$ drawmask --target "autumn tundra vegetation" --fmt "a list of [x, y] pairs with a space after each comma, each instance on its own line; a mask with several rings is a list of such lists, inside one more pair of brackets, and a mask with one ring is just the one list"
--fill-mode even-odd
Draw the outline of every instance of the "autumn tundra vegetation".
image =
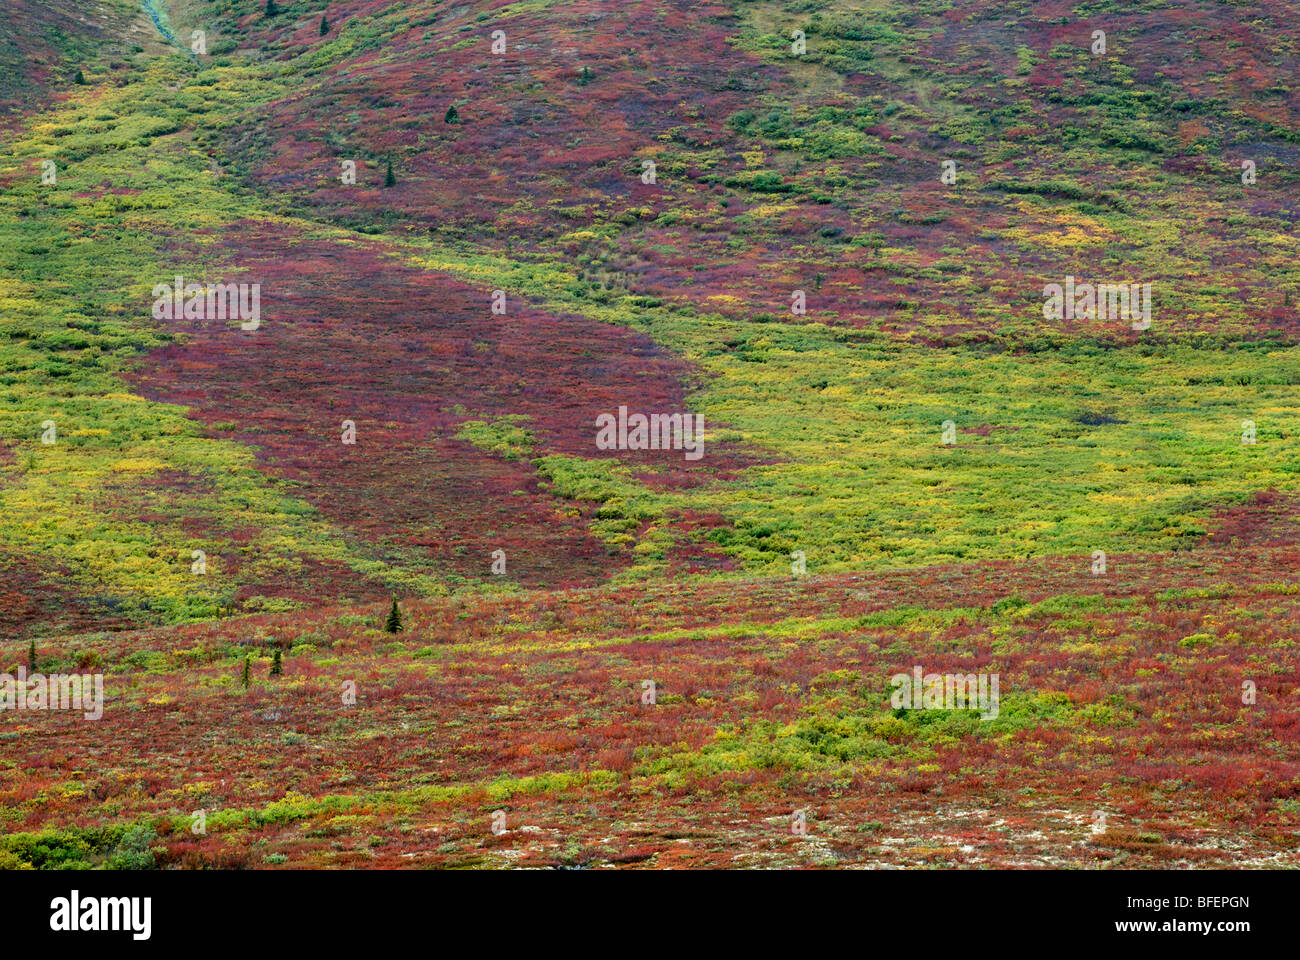
[[[5, 0], [0, 43], [0, 867], [1300, 867], [1300, 93], [1300, 10], [1292, 0], [1073, 3], [972, 0], [98, 0]], [[35, 675], [102, 674], [103, 714], [6, 708]]]

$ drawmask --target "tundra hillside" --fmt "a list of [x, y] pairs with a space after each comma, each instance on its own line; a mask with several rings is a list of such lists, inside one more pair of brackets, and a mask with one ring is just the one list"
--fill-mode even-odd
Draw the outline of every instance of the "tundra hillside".
[[[462, 0], [6, 0], [0, 37], [0, 674], [103, 672], [104, 714], [0, 709], [0, 866], [190, 866], [1300, 865], [1300, 679], [1297, 522], [1300, 475], [1300, 4], [1288, 0], [1000, 4], [983, 0]], [[898, 707], [890, 678], [918, 669], [937, 676], [998, 676], [998, 713]], [[641, 444], [629, 415], [665, 415]]]

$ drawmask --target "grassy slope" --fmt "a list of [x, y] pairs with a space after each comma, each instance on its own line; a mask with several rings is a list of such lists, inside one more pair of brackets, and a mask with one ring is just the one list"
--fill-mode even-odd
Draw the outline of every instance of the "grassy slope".
[[[1103, 65], [1081, 56], [1080, 20], [868, 4], [813, 19], [767, 2], [691, 11], [649, 4], [509, 4], [488, 15], [365, 2], [332, 5], [333, 34], [320, 38], [310, 2], [269, 23], [232, 0], [198, 21], [192, 4], [169, 8], [175, 30], [211, 24], [213, 57], [196, 67], [179, 55], [87, 64], [89, 86], [62, 94], [8, 138], [0, 199], [0, 586], [7, 632], [35, 632], [52, 664], [102, 657], [122, 693], [111, 730], [139, 745], [149, 776], [126, 760], [94, 779], [88, 759], [103, 727], [66, 727], [75, 744], [46, 762], [7, 757], [3, 804], [11, 828], [109, 827], [103, 835], [69, 833], [54, 860], [138, 855], [197, 804], [225, 810], [208, 840], [168, 839], [163, 862], [430, 862], [581, 861], [724, 862], [738, 849], [757, 861], [992, 862], [1202, 861], [1234, 842], [1249, 863], [1295, 855], [1291, 610], [1295, 528], [1295, 291], [1293, 40], [1282, 3], [1238, 38], [1256, 58], [1249, 80], [1230, 63], [1181, 69], [1156, 5], [1135, 5], [1112, 32], [1118, 53]], [[511, 582], [626, 581], [618, 591], [413, 605], [414, 631], [386, 647], [372, 630], [374, 610], [249, 619], [141, 634], [60, 636], [89, 626], [211, 617], [222, 606], [252, 611], [495, 586], [484, 570], [501, 531], [538, 529], [511, 547]], [[327, 323], [430, 303], [412, 383], [433, 391], [465, 337], [496, 363], [425, 409], [394, 409], [363, 343], [335, 349], [319, 407], [274, 385], [318, 379]], [[890, 672], [947, 660], [1002, 669], [1017, 720], [1005, 729], [895, 728], [873, 699]], [[259, 280], [286, 302], [260, 333], [275, 339], [275, 377], [258, 375], [255, 344], [234, 329], [174, 329], [148, 320], [151, 285], [176, 273]], [[617, 345], [536, 403], [525, 349], [471, 313], [494, 288], [509, 290], [535, 339], [568, 324], [628, 328], [643, 382], [609, 373]], [[715, 425], [699, 472], [661, 459], [599, 456], [582, 442], [594, 402], [687, 402]], [[1153, 331], [1044, 324], [1036, 315], [1043, 278], [1119, 273], [1162, 282]], [[339, 475], [319, 438], [337, 428], [330, 393], [369, 405], [361, 454], [392, 473]], [[554, 30], [486, 94], [474, 81], [494, 23], [523, 38]], [[295, 648], [284, 683], [229, 697], [244, 650], [273, 641]], [[522, 851], [487, 834], [483, 814], [513, 795], [553, 833]], [[474, 464], [410, 495], [415, 519], [373, 508], [373, 492], [442, 463]], [[202, 762], [158, 767], [183, 709], [203, 716]], [[798, 804], [817, 804], [835, 837], [793, 848], [777, 822]], [[674, 663], [663, 713], [634, 715], [636, 686], [652, 663]], [[845, 825], [877, 822], [937, 838], [903, 854]], [[592, 12], [658, 41], [630, 54], [599, 43]], [[792, 549], [831, 577], [804, 588], [751, 578], [786, 572]], [[1100, 805], [1137, 829], [1088, 845], [1081, 819]], [[510, 104], [526, 130], [548, 129], [564, 151], [511, 150]], [[550, 530], [566, 529], [579, 556], [609, 555], [604, 569], [555, 564]], [[814, 57], [792, 63], [775, 40], [793, 22], [807, 26]], [[1086, 572], [1094, 548], [1121, 558], [1102, 602]], [[378, 700], [341, 720], [335, 691], [353, 676]], [[870, 604], [845, 595], [844, 571], [913, 569], [874, 576]], [[1260, 185], [1242, 189], [1228, 155], [1240, 147], [1260, 158]], [[346, 192], [332, 181], [341, 155], [361, 159], [363, 188]], [[1242, 677], [1261, 677], [1258, 715], [1233, 706]], [[936, 159], [960, 158], [960, 190], [941, 191]], [[1046, 839], [1017, 828], [1027, 810], [1060, 824]], [[6, 720], [6, 737], [30, 744], [55, 731]], [[640, 156], [658, 160], [661, 187], [637, 186]], [[809, 317], [788, 316], [789, 289], [810, 290]], [[393, 265], [384, 283], [358, 283], [377, 255]], [[1044, 608], [988, 607], [1014, 588]], [[193, 548], [213, 558], [206, 580], [188, 574]], [[723, 581], [662, 586], [662, 577], [713, 573]], [[57, 188], [38, 183], [43, 157], [60, 164]], [[461, 104], [462, 126], [439, 123], [445, 99]], [[1168, 760], [1115, 769], [1161, 744]], [[55, 447], [36, 442], [46, 417], [60, 425]], [[667, 801], [677, 826], [643, 827]], [[7, 846], [21, 860], [43, 862], [20, 837]], [[938, 444], [945, 419], [960, 427], [955, 448]], [[688, 367], [651, 363], [651, 342]], [[400, 186], [376, 186], [391, 154]], [[1257, 422], [1258, 444], [1239, 443], [1243, 419]], [[705, 852], [682, 852], [678, 830], [697, 837]]]
[[[1052, 333], [1030, 353], [1005, 347], [1045, 333], [1022, 320], [1000, 328], [1009, 342], [938, 351], [916, 341], [913, 327], [853, 332], [817, 311], [797, 325], [699, 310], [735, 296], [670, 292], [670, 299], [623, 292], [562, 234], [534, 239], [512, 259], [486, 234], [488, 249], [416, 238], [398, 221], [384, 225], [395, 257], [487, 291], [499, 286], [556, 311], [635, 328], [696, 366], [691, 404], [713, 424], [713, 450], [749, 449], [763, 462], [727, 480], [704, 465], [688, 487], [658, 474], [682, 465], [600, 459], [561, 440], [591, 421], [594, 405], [534, 430], [540, 518], [570, 515], [606, 543], [621, 578], [715, 570], [780, 571], [798, 548], [819, 571], [930, 563], [970, 557], [1167, 548], [1195, 543], [1212, 505], [1294, 485], [1295, 352], [1280, 328], [1236, 296], [1197, 301], [1196, 320], [1161, 319], [1141, 343], [1083, 329]], [[292, 103], [299, 122], [329, 124], [334, 113], [311, 113], [311, 91], [336, 92], [332, 62], [410, 65], [412, 47], [433, 44], [470, 57], [482, 20], [438, 21], [431, 34], [391, 10], [375, 19], [337, 19], [331, 37], [313, 36], [296, 10], [272, 23], [247, 15], [214, 30], [213, 56], [202, 72], [175, 58], [138, 68], [132, 85], [74, 95], [16, 139], [7, 195], [12, 242], [23, 257], [12, 269], [10, 328], [12, 392], [3, 434], [25, 449], [9, 465], [7, 551], [56, 559], [87, 592], [139, 617], [209, 615], [221, 602], [249, 609], [327, 590], [351, 567], [369, 587], [430, 592], [451, 576], [481, 578], [485, 560], [455, 566], [391, 544], [392, 534], [344, 533], [297, 489], [232, 479], [225, 466], [248, 459], [242, 448], [206, 435], [191, 445], [154, 442], [125, 424], [176, 416], [97, 383], [121, 369], [122, 352], [149, 350], [159, 332], [140, 316], [152, 282], [180, 271], [223, 270], [276, 286], [265, 266], [239, 263], [241, 236], [262, 230], [286, 244], [286, 231], [338, 245], [332, 282], [348, 284], [349, 233], [274, 212], [303, 203], [291, 163], [302, 137], [276, 142], [278, 184], [259, 182], [250, 119]], [[1090, 272], [1097, 225], [1062, 251], [1047, 230], [1090, 203], [983, 190], [977, 222], [1007, 221], [998, 233], [1056, 264], [1047, 276]], [[1136, 166], [1166, 182], [1111, 191], [1130, 213], [1089, 215], [1150, 243], [1166, 231], [1196, 238], [1182, 253], [1214, 262], [1228, 237], [1153, 216], [1159, 196], [1209, 188], [1204, 175], [1170, 183], [1163, 159], [1147, 157]], [[693, 188], [664, 187], [659, 218], [688, 215], [706, 190], [749, 212], [719, 225], [741, 245], [730, 261], [790, 243], [780, 225], [753, 218], [770, 200], [702, 173]], [[844, 191], [828, 206], [816, 199], [830, 167], [873, 162], [836, 148], [784, 145], [774, 156], [819, 165], [804, 194], [774, 198], [795, 212], [862, 218], [861, 202], [898, 203], [884, 194]], [[204, 509], [190, 490], [158, 511], [172, 523], [130, 524], [139, 485], [164, 498], [177, 473], [218, 492]], [[880, 248], [847, 246], [897, 271], [913, 255], [930, 262], [945, 229], [931, 226]], [[67, 472], [126, 480], [121, 508], [85, 503], [73, 486], [40, 479]], [[625, 248], [654, 243], [643, 224], [589, 211], [587, 232]], [[1057, 164], [1135, 166], [1130, 154], [1047, 142], [1038, 147]], [[256, 549], [209, 528], [229, 495], [250, 503], [242, 527], [259, 531]], [[1276, 228], [1285, 169], [1269, 166], [1255, 207], [1236, 214]], [[1255, 284], [1286, 288], [1290, 259], [1265, 256], [1240, 265]], [[71, 421], [67, 447], [39, 451], [33, 434], [52, 410]], [[905, 103], [887, 113], [904, 143], [928, 135], [919, 107]], [[228, 558], [196, 594], [186, 572], [192, 548]], [[767, 56], [765, 6], [762, 16], [719, 22]], [[274, 68], [220, 52], [255, 41], [283, 58]], [[48, 155], [66, 165], [54, 192], [32, 180], [35, 161]], [[457, 557], [485, 558], [502, 538], [455, 536]], [[398, 217], [414, 205], [368, 188], [357, 195], [360, 210], [395, 201]], [[111, 342], [88, 337], [85, 318], [99, 312], [115, 319]], [[554, 12], [524, 5], [497, 15], [536, 27]], [[281, 577], [273, 567], [297, 566], [305, 556], [339, 572]], [[808, 249], [807, 270], [845, 255], [842, 233], [829, 250]], [[691, 165], [669, 150], [659, 161], [669, 184]], [[962, 439], [952, 450], [938, 444], [939, 425], [951, 418]], [[852, 82], [881, 82], [902, 67], [881, 63]], [[973, 304], [992, 314], [1009, 275]], [[964, 270], [1006, 270], [978, 255], [956, 259]], [[803, 68], [829, 75], [849, 68], [820, 56]], [[500, 416], [478, 398], [465, 408], [464, 419]], [[1240, 445], [1241, 420], [1256, 421], [1260, 444]], [[729, 137], [719, 119], [699, 122], [702, 136]], [[336, 492], [339, 484], [318, 471], [307, 486]], [[974, 86], [983, 96], [1015, 99], [1000, 86]], [[1186, 265], [1163, 263], [1161, 275], [1196, 274]], [[573, 110], [589, 90], [558, 91]], [[279, 559], [236, 563], [240, 549]], [[772, 80], [773, 100], [801, 78]], [[452, 509], [487, 516], [472, 497]], [[808, 132], [841, 130], [834, 119], [814, 122]], [[942, 113], [930, 93], [900, 87]], [[1037, 285], [1015, 274], [1018, 299]], [[206, 419], [245, 429], [216, 409]], [[424, 148], [435, 158], [447, 145], [432, 139]], [[942, 317], [931, 317], [923, 329], [948, 329]], [[415, 82], [398, 73], [395, 96]], [[623, 136], [650, 136], [644, 121]]]

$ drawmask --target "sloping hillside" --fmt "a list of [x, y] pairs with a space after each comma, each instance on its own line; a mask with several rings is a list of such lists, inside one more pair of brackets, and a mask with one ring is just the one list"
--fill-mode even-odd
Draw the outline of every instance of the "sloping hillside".
[[[273, 17], [252, 1], [157, 7], [172, 39], [204, 34], [204, 49], [81, 64], [86, 85], [67, 87], [12, 131], [4, 170], [6, 394], [0, 409], [3, 579], [15, 586], [43, 569], [36, 598], [4, 612], [6, 630], [42, 633], [400, 594], [685, 576], [779, 574], [797, 549], [820, 572], [1068, 553], [1183, 550], [1211, 531], [1215, 512], [1265, 490], [1293, 494], [1296, 466], [1294, 58], [1286, 3], [1234, 18], [1239, 42], [1219, 51], [1202, 38], [1230, 24], [1217, 4], [1198, 7], [1180, 24], [1143, 5], [1079, 20], [1060, 10], [1011, 15], [995, 6], [605, 4], [281, 4]], [[257, 333], [150, 316], [154, 286], [177, 277], [260, 284], [268, 320]], [[594, 417], [621, 407], [702, 413], [710, 452], [700, 460], [593, 446]], [[1044, 319], [1043, 287], [1068, 279], [1152, 284], [1150, 328], [1119, 319]], [[121, 40], [136, 30], [121, 14], [93, 26]], [[1108, 53], [1092, 53], [1091, 31], [1105, 20]], [[786, 27], [805, 33], [807, 52], [791, 52]], [[1244, 185], [1237, 160], [1249, 153], [1257, 179]], [[196, 549], [210, 558], [203, 580], [190, 574]], [[489, 572], [495, 550], [510, 557], [503, 577]], [[356, 163], [356, 185], [341, 182], [345, 159]], [[1217, 65], [1189, 67], [1184, 47]], [[62, 439], [40, 443], [50, 419]]]
[[[1253, 867], [1298, 865], [1295, 812], [1300, 796], [1295, 541], [1162, 559], [1115, 557], [1106, 577], [1089, 578], [1086, 557], [1026, 566], [948, 567], [898, 574], [537, 593], [480, 602], [407, 603], [400, 633], [382, 632], [387, 606], [342, 608], [45, 643], [36, 651], [43, 670], [95, 667], [105, 674], [104, 720], [33, 713], [5, 719], [7, 769], [0, 771], [0, 865], [146, 862], [160, 867], [855, 866], [1000, 866]], [[997, 715], [890, 709], [892, 675], [975, 670], [974, 663], [1001, 676]], [[202, 809], [206, 833], [190, 830]], [[791, 830], [800, 810], [808, 831]]]
[[19, 113], [47, 109], [54, 98], [76, 82], [76, 73], [88, 61], [102, 63], [118, 74], [140, 55], [156, 55], [166, 50], [140, 4], [134, 0], [95, 0], [89, 4], [80, 0], [7, 0], [0, 22], [0, 123], [11, 124]]
[[[97, 0], [8, 0], [0, 19], [0, 669], [103, 670], [105, 718], [0, 711], [0, 867], [78, 863], [182, 865], [1295, 865], [1300, 794], [1294, 635], [1300, 475], [1300, 7], [1291, 0], [1020, 4], [967, 0], [655, 0]], [[1002, 678], [999, 716], [891, 707], [890, 677], [916, 668]], [[601, 442], [597, 424], [618, 412], [704, 418], [696, 447]], [[207, 309], [228, 283], [256, 317]], [[395, 596], [407, 619], [396, 636], [379, 630]], [[208, 811], [206, 837], [186, 832], [196, 808]]]

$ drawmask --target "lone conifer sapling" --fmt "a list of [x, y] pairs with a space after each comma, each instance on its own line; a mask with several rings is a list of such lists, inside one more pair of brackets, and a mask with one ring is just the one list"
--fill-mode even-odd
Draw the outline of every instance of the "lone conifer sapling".
[[395, 634], [402, 629], [402, 620], [396, 599], [394, 596], [384, 627], [384, 631]]

